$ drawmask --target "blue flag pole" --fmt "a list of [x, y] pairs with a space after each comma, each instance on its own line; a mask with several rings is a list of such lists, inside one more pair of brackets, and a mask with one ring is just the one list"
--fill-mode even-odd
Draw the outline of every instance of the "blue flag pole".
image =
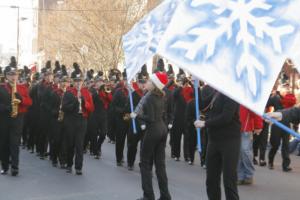
[[[128, 88], [129, 92], [129, 96], [130, 104], [131, 113], [135, 112], [134, 111], [133, 101], [132, 92], [130, 88], [130, 85]], [[135, 119], [132, 119], [132, 123], [134, 135], [135, 134], [137, 133], [136, 127], [136, 123]]]
[[[195, 105], [196, 113], [195, 111], [196, 115], [196, 120], [199, 120], [200, 119], [199, 110], [199, 94], [198, 92], [199, 80], [195, 80], [194, 82], [195, 96]], [[201, 142], [201, 129], [199, 128], [197, 128], [197, 138], [198, 150], [201, 154], [202, 149]]]
[[270, 117], [265, 114], [264, 113], [263, 118], [271, 122], [283, 130], [287, 133], [299, 139], [300, 139], [300, 134], [299, 134], [290, 128], [278, 121]]

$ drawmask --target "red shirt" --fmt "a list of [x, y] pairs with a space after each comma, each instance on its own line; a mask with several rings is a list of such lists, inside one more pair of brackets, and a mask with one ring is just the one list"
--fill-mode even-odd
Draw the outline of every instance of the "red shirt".
[[263, 119], [259, 116], [254, 113], [245, 107], [241, 105], [240, 108], [240, 116], [241, 128], [241, 132], [251, 132], [257, 129], [262, 129], [263, 127]]
[[[22, 100], [18, 107], [18, 113], [25, 113], [29, 110], [28, 109], [32, 104], [32, 100], [29, 95], [28, 87], [24, 84], [17, 84], [17, 93], [19, 93], [22, 98]], [[7, 82], [5, 86], [9, 94], [11, 95], [12, 89], [10, 85]]]
[[112, 93], [107, 93], [104, 91], [99, 91], [99, 96], [104, 105], [104, 109], [107, 110], [112, 100]]
[[[88, 118], [88, 117], [90, 114], [90, 113], [94, 112], [94, 105], [92, 97], [88, 89], [86, 88], [81, 88], [81, 95], [84, 99], [84, 105], [82, 105], [83, 117]], [[76, 97], [77, 97], [77, 89], [74, 87], [69, 87], [68, 86], [67, 91], [71, 93]]]
[[193, 98], [193, 95], [194, 91], [192, 87], [183, 87], [182, 90], [182, 94], [186, 103], [190, 102]]
[[28, 109], [32, 104], [32, 100], [29, 95], [29, 90], [27, 86], [25, 85], [17, 85], [17, 90], [18, 92], [21, 96], [22, 97], [22, 101], [20, 105], [19, 106], [18, 112], [21, 113], [25, 113], [29, 110]]
[[296, 98], [294, 94], [286, 94], [281, 100], [281, 102], [283, 106], [285, 109], [293, 107], [296, 103]]

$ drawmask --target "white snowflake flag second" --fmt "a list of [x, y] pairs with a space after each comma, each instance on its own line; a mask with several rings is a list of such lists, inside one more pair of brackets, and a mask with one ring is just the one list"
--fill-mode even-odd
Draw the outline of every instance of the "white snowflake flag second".
[[128, 82], [130, 82], [134, 77], [141, 69], [146, 62], [153, 57], [156, 52], [159, 42], [161, 38], [168, 26], [178, 5], [181, 0], [165, 0], [135, 25], [127, 34], [123, 36], [123, 47], [125, 59], [125, 67], [126, 69]]
[[162, 39], [158, 49], [158, 53], [187, 71], [233, 99], [259, 114], [263, 114], [265, 106], [273, 86], [286, 58], [295, 56], [299, 50], [300, 46], [295, 47], [295, 52], [291, 53], [291, 48], [296, 40], [299, 33], [300, 21], [296, 19], [295, 14], [299, 16], [299, 12], [290, 13], [292, 8], [300, 8], [299, 1], [291, 0], [186, 0], [179, 5], [169, 26]]

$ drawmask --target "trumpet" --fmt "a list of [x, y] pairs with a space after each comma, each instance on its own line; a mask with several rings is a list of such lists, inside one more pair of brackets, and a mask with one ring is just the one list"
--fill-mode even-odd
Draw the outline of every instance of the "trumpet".
[[19, 104], [22, 102], [18, 99], [17, 99], [15, 94], [17, 91], [17, 81], [15, 81], [12, 86], [11, 102], [12, 108], [11, 116], [12, 118], [16, 118], [18, 114], [18, 112]]

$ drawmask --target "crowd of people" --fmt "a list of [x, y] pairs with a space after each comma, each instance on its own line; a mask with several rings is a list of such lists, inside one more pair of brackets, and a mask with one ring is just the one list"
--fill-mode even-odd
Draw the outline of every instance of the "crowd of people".
[[[26, 67], [21, 70], [17, 70], [17, 61], [13, 56], [9, 65], [1, 72], [0, 99], [0, 157], [2, 169], [1, 174], [6, 175], [10, 168], [12, 176], [17, 176], [19, 172], [19, 149], [20, 145], [43, 160], [49, 157], [53, 166], [65, 169], [67, 173], [72, 173], [74, 164], [75, 168], [75, 174], [82, 175], [84, 153], [88, 153], [96, 159], [101, 159], [102, 145], [106, 138], [110, 144], [115, 144], [116, 166], [125, 166], [132, 172], [138, 160], [141, 171], [144, 195], [143, 199], [154, 199], [154, 194], [152, 186], [152, 168], [155, 164], [162, 199], [172, 199], [168, 189], [168, 183], [165, 162], [165, 149], [168, 134], [171, 151], [171, 157], [176, 161], [184, 160], [188, 165], [193, 165], [197, 154], [197, 139], [196, 128], [201, 128], [201, 144], [200, 165], [207, 170], [207, 192], [210, 199], [221, 199], [220, 178], [223, 172], [225, 193], [227, 199], [239, 199], [237, 184], [253, 184], [254, 170], [254, 165], [267, 166], [274, 170], [274, 157], [281, 143], [282, 159], [282, 169], [286, 172], [291, 171], [289, 154], [291, 150], [300, 149], [299, 140], [295, 140], [290, 143], [290, 136], [276, 126], [271, 126], [260, 117], [204, 83], [200, 82], [199, 87], [199, 102], [201, 114], [200, 119], [196, 121], [195, 110], [194, 82], [182, 69], [176, 75], [171, 64], [166, 71], [163, 59], [158, 60], [156, 73], [150, 75], [147, 71], [147, 67], [143, 66], [135, 81], [128, 84], [126, 74], [114, 69], [106, 72], [90, 70], [83, 74], [78, 63], [73, 63], [73, 72], [69, 74], [67, 68], [56, 61], [53, 69], [50, 61], [38, 72], [33, 72]], [[275, 87], [266, 107], [266, 113], [271, 108], [275, 111], [293, 107], [296, 103], [296, 97], [288, 89], [278, 92]], [[282, 122], [289, 126], [292, 121], [296, 131], [299, 120], [296, 115], [297, 110], [291, 112], [293, 116]], [[266, 160], [266, 154], [269, 132], [271, 147]], [[272, 117], [282, 120], [282, 113], [275, 112]], [[131, 111], [129, 93], [132, 92], [132, 101], [135, 111]], [[135, 158], [141, 142], [140, 159]], [[126, 159], [124, 158], [125, 142], [127, 143]], [[135, 120], [134, 127], [131, 119]]]

